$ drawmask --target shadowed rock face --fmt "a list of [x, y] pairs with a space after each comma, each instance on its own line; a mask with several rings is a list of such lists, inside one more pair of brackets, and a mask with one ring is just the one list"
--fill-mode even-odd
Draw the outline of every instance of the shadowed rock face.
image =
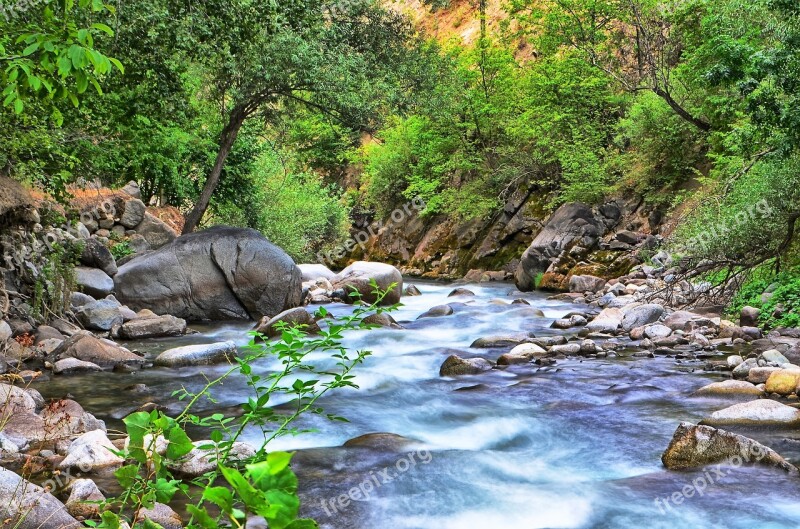
[[542, 230], [523, 254], [515, 275], [515, 281], [517, 288], [524, 291], [533, 289], [535, 275], [546, 272], [553, 261], [567, 248], [576, 241], [583, 241], [583, 245], [587, 247], [593, 246], [605, 230], [604, 224], [594, 213], [591, 208], [581, 203], [568, 203], [560, 207], [547, 222]]
[[122, 266], [115, 278], [115, 289], [119, 300], [135, 310], [147, 308], [158, 314], [169, 314], [189, 320], [258, 319], [265, 315], [272, 315], [301, 304], [301, 272], [289, 256], [255, 230], [226, 227], [215, 227], [203, 231], [182, 236], [156, 251], [136, 258]]

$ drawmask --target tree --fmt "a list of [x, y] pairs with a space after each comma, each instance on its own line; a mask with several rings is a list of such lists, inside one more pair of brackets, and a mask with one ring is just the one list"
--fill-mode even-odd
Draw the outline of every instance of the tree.
[[255, 115], [269, 122], [296, 106], [306, 107], [325, 114], [358, 130], [374, 130], [381, 110], [401, 100], [416, 79], [404, 76], [404, 65], [413, 48], [414, 34], [408, 21], [396, 12], [383, 8], [371, 0], [358, 0], [330, 10], [319, 0], [278, 3], [265, 0], [237, 0], [232, 3], [217, 0], [183, 7], [179, 12], [183, 23], [189, 25], [194, 47], [192, 57], [201, 65], [207, 85], [204, 95], [217, 103], [225, 123], [219, 136], [217, 154], [198, 199], [186, 218], [184, 233], [192, 232], [203, 217], [221, 177], [227, 159], [244, 122]]
[[27, 101], [34, 100], [51, 102], [52, 118], [61, 125], [63, 116], [54, 101], [69, 100], [76, 108], [79, 104], [79, 98], [91, 85], [102, 95], [100, 79], [111, 72], [113, 67], [123, 73], [123, 65], [116, 59], [105, 55], [95, 48], [95, 39], [100, 35], [114, 36], [113, 29], [101, 22], [91, 22], [91, 17], [100, 18], [107, 14], [114, 14], [114, 8], [97, 0], [59, 0], [55, 2], [47, 2], [40, 11], [30, 7], [26, 10], [12, 7], [6, 8], [0, 21], [0, 64], [3, 68], [0, 74], [4, 107], [11, 107], [17, 115], [23, 112]]
[[674, 27], [675, 4], [671, 1], [653, 0], [600, 0], [589, 2], [582, 0], [548, 0], [544, 2], [531, 2], [527, 0], [513, 0], [514, 12], [528, 30], [544, 28], [545, 41], [539, 40], [540, 44], [552, 46], [567, 45], [584, 53], [588, 62], [616, 80], [624, 90], [633, 93], [648, 89], [664, 100], [677, 115], [703, 132], [711, 131], [713, 125], [693, 109], [692, 96], [675, 76], [675, 69], [681, 57], [682, 43]]

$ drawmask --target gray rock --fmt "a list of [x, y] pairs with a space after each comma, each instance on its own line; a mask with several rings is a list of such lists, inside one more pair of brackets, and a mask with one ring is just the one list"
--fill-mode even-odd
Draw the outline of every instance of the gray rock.
[[143, 237], [152, 249], [157, 249], [173, 241], [178, 237], [175, 231], [162, 221], [149, 213], [145, 213], [143, 220], [134, 228], [137, 234]]
[[465, 296], [475, 296], [474, 292], [470, 290], [465, 288], [460, 287], [452, 290], [448, 295], [448, 297]]
[[170, 367], [178, 367], [204, 365], [208, 365], [229, 362], [235, 357], [237, 349], [235, 343], [229, 341], [210, 344], [194, 345], [184, 346], [170, 349], [163, 352], [155, 359], [155, 365]]
[[535, 344], [528, 343], [524, 344], [521, 344], [513, 348], [511, 351], [500, 356], [497, 361], [497, 365], [510, 365], [528, 363], [538, 358], [546, 357], [548, 354], [546, 350]]
[[188, 320], [260, 319], [263, 315], [273, 315], [301, 303], [301, 273], [289, 256], [254, 230], [224, 227], [222, 226], [183, 236], [157, 251], [138, 256], [121, 267], [115, 278], [118, 300], [136, 311], [146, 307], [159, 314], [169, 314]]
[[70, 297], [70, 304], [73, 309], [79, 308], [85, 306], [85, 305], [95, 301], [95, 298], [86, 294], [79, 292], [73, 292]]
[[757, 359], [752, 358], [746, 360], [733, 369], [732, 376], [737, 379], [746, 379], [748, 376], [751, 369], [758, 367]]
[[665, 325], [674, 331], [679, 330], [685, 331], [687, 332], [700, 327], [716, 327], [713, 321], [706, 317], [701, 315], [686, 311], [676, 311], [668, 316], [664, 321], [664, 325]]
[[430, 318], [435, 317], [439, 317], [451, 315], [454, 313], [453, 308], [449, 305], [439, 305], [432, 308], [420, 315], [417, 319]]
[[80, 257], [80, 262], [87, 267], [95, 268], [99, 268], [109, 276], [114, 276], [118, 271], [115, 259], [108, 248], [96, 239], [86, 239], [84, 243], [83, 251]]
[[137, 518], [137, 522], [143, 523], [146, 519], [157, 524], [164, 529], [182, 529], [184, 525], [179, 515], [173, 509], [166, 505], [161, 503], [154, 503], [153, 508], [143, 508], [138, 511]]
[[323, 264], [301, 264], [297, 265], [301, 272], [303, 282], [310, 281], [315, 281], [321, 278], [331, 281], [337, 275]]
[[556, 345], [552, 346], [549, 352], [552, 354], [577, 355], [581, 352], [581, 344], [577, 343], [567, 343], [569, 344]]
[[59, 359], [72, 358], [95, 364], [105, 369], [112, 369], [117, 366], [136, 366], [144, 364], [145, 360], [137, 355], [110, 342], [101, 340], [91, 335], [78, 334], [66, 339], [53, 354]]
[[581, 203], [568, 203], [561, 206], [547, 221], [544, 226], [523, 254], [515, 272], [515, 284], [520, 291], [529, 291], [535, 289], [535, 279], [538, 274], [546, 272], [552, 261], [575, 242], [583, 238], [596, 240], [606, 230], [603, 221], [596, 216], [590, 207]]
[[95, 483], [89, 479], [76, 479], [70, 483], [68, 489], [70, 494], [65, 504], [70, 515], [86, 519], [94, 517], [98, 514], [100, 506], [98, 502], [104, 502], [106, 499]]
[[141, 224], [145, 217], [146, 207], [142, 201], [134, 198], [135, 199], [127, 200], [124, 204], [124, 209], [119, 221], [119, 224], [129, 229], [137, 228]]
[[662, 456], [662, 462], [666, 468], [673, 470], [686, 470], [726, 462], [733, 464], [752, 463], [773, 466], [794, 474], [799, 471], [777, 453], [771, 449], [749, 438], [705, 425], [697, 425], [682, 422], [675, 432], [669, 446]]
[[761, 396], [765, 393], [753, 384], [749, 382], [741, 380], [726, 380], [719, 382], [712, 383], [698, 389], [694, 394], [699, 396], [710, 395], [734, 395]]
[[402, 328], [389, 313], [381, 313], [379, 314], [373, 314], [363, 319], [361, 323], [368, 325], [376, 325], [382, 327], [400, 329]]
[[112, 452], [117, 449], [102, 430], [94, 430], [83, 434], [71, 442], [67, 450], [67, 456], [58, 466], [63, 469], [77, 468], [84, 472], [121, 465], [125, 460]]
[[606, 286], [606, 280], [601, 278], [589, 275], [574, 275], [570, 277], [569, 284], [569, 291], [579, 293], [590, 292], [595, 293], [600, 291]]
[[282, 312], [272, 318], [263, 318], [255, 330], [259, 333], [269, 337], [276, 337], [281, 335], [281, 330], [278, 324], [282, 322], [289, 327], [299, 327], [304, 331], [310, 334], [320, 333], [320, 329], [312, 314], [302, 307], [296, 307]]
[[[358, 299], [371, 304], [377, 300], [371, 281], [375, 282], [380, 290], [384, 291], [388, 290], [387, 295], [381, 300], [381, 305], [392, 305], [399, 302], [403, 288], [403, 279], [401, 273], [393, 266], [382, 263], [359, 261], [349, 266], [335, 276], [331, 283], [335, 289], [344, 289], [346, 294], [345, 301], [352, 302]], [[360, 293], [360, 298], [352, 295], [354, 291]], [[394, 286], [389, 290], [390, 285]]]
[[96, 298], [103, 298], [112, 293], [114, 289], [114, 280], [107, 274], [100, 269], [84, 267], [75, 267], [76, 282], [81, 291]]
[[53, 367], [53, 373], [57, 375], [67, 375], [79, 373], [98, 371], [102, 371], [101, 367], [93, 363], [80, 360], [73, 358], [64, 358], [64, 359], [56, 361]]
[[84, 305], [76, 310], [75, 314], [78, 320], [85, 328], [94, 330], [109, 331], [116, 325], [121, 325], [123, 322], [123, 317], [120, 310], [121, 306], [119, 302], [112, 298], [93, 301]]
[[423, 295], [415, 285], [408, 285], [404, 291], [403, 295], [410, 296], [418, 296]]
[[654, 323], [658, 321], [664, 313], [664, 307], [658, 304], [645, 304], [641, 305], [628, 307], [624, 310], [624, 316], [621, 324], [623, 329], [628, 332], [637, 327]]
[[22, 478], [13, 472], [4, 468], [0, 468], [0, 517], [7, 526], [16, 529], [78, 529], [83, 525], [73, 518], [62, 503], [44, 489]]
[[142, 318], [137, 318], [124, 323], [120, 330], [120, 337], [131, 340], [157, 337], [174, 336], [179, 336], [186, 332], [187, 324], [185, 320], [170, 315]]
[[[213, 446], [214, 442], [207, 440], [193, 442], [195, 448], [180, 460], [176, 462], [168, 462], [167, 466], [176, 473], [184, 476], [193, 477], [198, 477], [217, 468], [216, 451], [212, 448], [204, 449], [198, 448], [204, 446]], [[256, 452], [253, 447], [245, 443], [239, 442], [235, 442], [232, 447], [229, 456], [231, 461], [244, 461], [254, 456]]]
[[475, 340], [470, 346], [472, 348], [497, 348], [511, 346], [515, 346], [525, 342], [529, 342], [531, 340], [530, 336], [523, 334], [516, 334], [518, 335], [494, 336], [481, 337]]
[[440, 368], [440, 376], [447, 377], [451, 376], [470, 375], [478, 374], [492, 369], [492, 364], [488, 361], [482, 358], [476, 358], [464, 359], [456, 355], [450, 355], [444, 362]]
[[656, 340], [670, 336], [672, 334], [672, 330], [668, 327], [660, 324], [645, 326], [644, 332], [644, 336], [652, 340]]
[[606, 308], [597, 315], [592, 321], [588, 323], [586, 328], [593, 333], [597, 333], [612, 334], [616, 333], [623, 320], [624, 316], [623, 312], [617, 308]]
[[743, 403], [740, 403], [712, 413], [710, 417], [701, 422], [701, 424], [716, 425], [747, 425], [762, 426], [775, 425], [796, 426], [800, 424], [800, 411], [790, 406], [768, 399], [762, 399]]
[[740, 315], [740, 326], [758, 327], [759, 320], [760, 314], [760, 309], [749, 306], [746, 306], [742, 308]]
[[4, 320], [0, 320], [0, 344], [4, 343], [12, 337], [13, 332], [9, 324]]
[[761, 358], [768, 363], [777, 366], [784, 364], [789, 363], [788, 359], [776, 349], [772, 349], [762, 353]]
[[121, 188], [121, 191], [129, 195], [134, 198], [141, 199], [141, 192], [140, 187], [138, 183], [134, 181], [129, 181], [126, 185]]

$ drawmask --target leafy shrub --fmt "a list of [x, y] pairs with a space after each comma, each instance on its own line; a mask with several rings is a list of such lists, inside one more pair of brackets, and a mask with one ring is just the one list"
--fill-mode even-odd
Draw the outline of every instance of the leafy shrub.
[[[304, 414], [318, 414], [333, 420], [345, 419], [324, 412], [317, 401], [329, 391], [348, 387], [357, 389], [352, 372], [371, 352], [365, 351], [350, 352], [342, 344], [343, 332], [370, 327], [360, 322], [369, 315], [393, 310], [397, 307], [378, 307], [388, 291], [381, 291], [372, 283], [377, 299], [373, 305], [358, 307], [349, 315], [337, 319], [324, 308], [318, 309], [316, 316], [328, 322], [317, 336], [311, 336], [302, 328], [282, 324], [280, 340], [274, 341], [256, 333], [244, 355], [234, 359], [234, 365], [220, 376], [210, 381], [197, 394], [184, 389], [175, 392], [176, 397], [187, 403], [182, 413], [173, 418], [159, 411], [137, 412], [123, 419], [130, 439], [126, 449], [120, 453], [129, 463], [114, 472], [124, 492], [105, 504], [101, 524], [92, 524], [103, 529], [118, 529], [122, 520], [133, 518], [141, 508], [151, 508], [155, 502], [168, 503], [178, 492], [188, 495], [192, 503], [186, 509], [192, 516], [189, 527], [200, 529], [217, 529], [221, 527], [244, 527], [249, 514], [263, 516], [272, 529], [313, 529], [318, 526], [312, 520], [298, 519], [300, 502], [297, 493], [297, 479], [289, 466], [292, 454], [268, 451], [269, 443], [278, 437], [303, 433], [293, 424]], [[178, 461], [196, 447], [186, 433], [187, 426], [207, 432], [211, 442], [206, 446], [218, 467], [207, 474], [190, 482], [203, 490], [199, 496], [193, 496], [188, 482], [173, 476], [168, 463]], [[240, 404], [241, 414], [230, 416], [216, 413], [206, 416], [196, 415], [193, 410], [200, 401], [213, 398], [212, 391], [233, 376], [243, 377], [252, 394]], [[229, 456], [234, 445], [246, 429], [255, 429], [261, 432], [262, 442], [253, 458], [240, 462]], [[257, 374], [253, 367], [268, 358], [276, 359], [282, 367], [265, 375]], [[285, 401], [286, 396], [293, 404], [290, 412], [276, 411], [273, 403]], [[309, 362], [311, 354], [328, 356], [327, 366]], [[165, 441], [165, 450], [156, 450], [160, 438]], [[225, 486], [217, 484], [223, 479]]]

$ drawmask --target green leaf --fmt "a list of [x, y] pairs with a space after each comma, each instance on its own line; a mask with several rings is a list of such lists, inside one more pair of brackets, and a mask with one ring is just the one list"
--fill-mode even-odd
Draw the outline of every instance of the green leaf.
[[218, 506], [223, 512], [228, 513], [232, 511], [233, 507], [233, 496], [231, 491], [225, 487], [209, 487], [204, 490], [202, 497], [206, 500], [211, 502]]
[[24, 108], [24, 104], [22, 100], [18, 98], [14, 101], [14, 109], [16, 114], [20, 114], [23, 112]]
[[92, 29], [93, 28], [102, 31], [110, 36], [114, 36], [114, 31], [108, 25], [101, 23], [95, 23], [91, 24]]
[[114, 473], [114, 475], [117, 479], [122, 487], [126, 489], [131, 488], [139, 476], [139, 467], [136, 465], [127, 465], [117, 469]]
[[179, 425], [174, 425], [167, 433], [167, 439], [169, 442], [167, 449], [166, 458], [175, 460], [187, 454], [194, 449], [194, 445], [189, 437]]
[[187, 512], [193, 517], [196, 524], [199, 523], [203, 529], [219, 529], [219, 526], [213, 518], [208, 513], [204, 508], [199, 508], [194, 505], [188, 505], [186, 508]]
[[39, 44], [38, 42], [34, 42], [25, 48], [22, 53], [23, 56], [28, 56], [32, 54], [38, 50], [39, 48]]

